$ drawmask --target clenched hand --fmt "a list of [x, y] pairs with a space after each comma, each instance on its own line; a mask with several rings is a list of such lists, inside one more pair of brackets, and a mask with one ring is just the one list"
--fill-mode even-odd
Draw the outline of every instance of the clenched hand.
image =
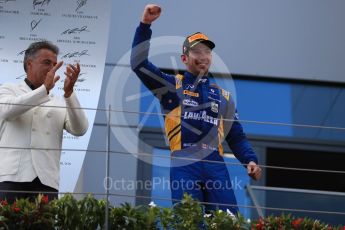
[[149, 4], [145, 6], [143, 13], [141, 22], [146, 24], [150, 24], [157, 19], [160, 15], [161, 11], [161, 7], [157, 5], [153, 4]]
[[248, 163], [247, 168], [247, 172], [249, 176], [255, 180], [259, 180], [261, 177], [261, 171], [262, 171], [260, 167], [253, 161], [252, 161]]

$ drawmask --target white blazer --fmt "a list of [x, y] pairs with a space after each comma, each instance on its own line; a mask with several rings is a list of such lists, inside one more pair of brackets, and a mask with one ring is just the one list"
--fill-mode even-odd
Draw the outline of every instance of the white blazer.
[[46, 89], [44, 85], [34, 90], [30, 89], [25, 82], [16, 85], [12, 84], [2, 85], [0, 88], [0, 181], [30, 182], [38, 176], [42, 183], [58, 190], [59, 186], [60, 161], [63, 133], [63, 129], [76, 136], [80, 136], [86, 133], [88, 126], [88, 121], [82, 109], [70, 109], [73, 108], [80, 108], [80, 104], [74, 92], [69, 98], [55, 97], [47, 94]]

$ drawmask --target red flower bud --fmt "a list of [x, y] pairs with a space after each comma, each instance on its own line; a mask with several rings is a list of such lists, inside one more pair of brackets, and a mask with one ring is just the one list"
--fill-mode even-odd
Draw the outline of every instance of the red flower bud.
[[8, 204], [7, 200], [2, 200], [0, 203], [3, 207], [4, 206], [8, 205]]
[[297, 219], [292, 221], [292, 226], [295, 228], [299, 228], [300, 225], [303, 220], [303, 218], [299, 218]]
[[262, 220], [261, 216], [258, 221], [258, 222], [255, 227], [256, 227], [257, 230], [263, 230], [265, 225], [265, 222], [263, 218]]
[[48, 197], [49, 196], [46, 195], [42, 196], [41, 201], [43, 204], [47, 204], [49, 201]]
[[256, 223], [256, 229], [258, 230], [262, 230], [263, 229], [263, 225], [260, 221], [257, 225]]
[[15, 201], [12, 205], [12, 210], [17, 213], [20, 211], [20, 208], [16, 206], [16, 202]]

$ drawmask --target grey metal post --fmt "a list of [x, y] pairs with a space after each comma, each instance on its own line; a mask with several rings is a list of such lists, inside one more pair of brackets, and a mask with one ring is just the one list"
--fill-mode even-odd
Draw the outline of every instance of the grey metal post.
[[257, 202], [256, 196], [255, 196], [251, 185], [247, 185], [246, 187], [249, 194], [251, 198], [253, 203], [256, 208], [258, 215], [263, 218], [264, 216], [263, 211], [260, 206], [258, 200]]
[[105, 220], [105, 229], [108, 230], [109, 228], [109, 166], [110, 148], [110, 131], [111, 125], [110, 127], [111, 117], [111, 105], [109, 105], [108, 110], [107, 128], [107, 132], [106, 151], [106, 201]]

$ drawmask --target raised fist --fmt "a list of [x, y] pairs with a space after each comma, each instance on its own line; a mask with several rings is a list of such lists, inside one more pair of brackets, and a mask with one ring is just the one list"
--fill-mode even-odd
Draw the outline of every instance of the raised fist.
[[150, 24], [157, 19], [160, 15], [161, 11], [161, 7], [157, 5], [153, 4], [149, 4], [145, 6], [143, 13], [141, 22], [146, 24]]

